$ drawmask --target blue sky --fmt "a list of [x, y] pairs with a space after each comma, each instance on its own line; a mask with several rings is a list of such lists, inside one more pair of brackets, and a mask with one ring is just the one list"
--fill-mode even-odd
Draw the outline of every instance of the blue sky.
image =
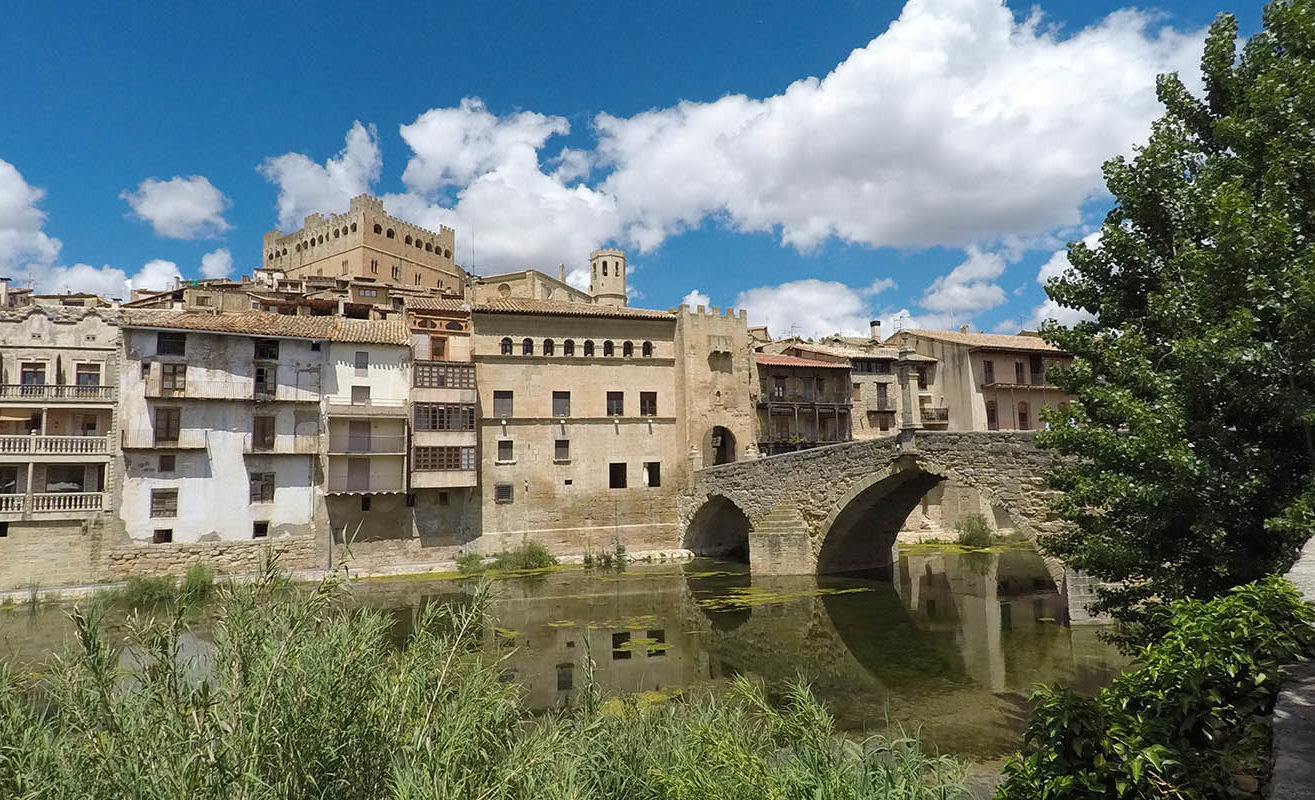
[[695, 290], [718, 305], [741, 304], [776, 333], [822, 334], [907, 310], [915, 323], [1009, 330], [1047, 315], [1039, 277], [1062, 267], [1061, 243], [1091, 233], [1109, 201], [1099, 190], [1099, 162], [1140, 140], [1154, 115], [1153, 76], [1168, 67], [1189, 71], [1199, 60], [1199, 33], [1220, 9], [1238, 14], [1244, 35], [1259, 27], [1260, 6], [1169, 2], [1132, 11], [1115, 2], [1049, 2], [1002, 9], [990, 0], [911, 0], [908, 4], [848, 1], [828, 3], [511, 4], [505, 3], [148, 4], [16, 4], [0, 30], [0, 103], [7, 121], [0, 133], [0, 268], [45, 290], [155, 285], [176, 271], [242, 274], [260, 262], [260, 235], [316, 209], [336, 211], [359, 189], [384, 196], [389, 209], [422, 225], [456, 227], [458, 261], [480, 273], [519, 266], [580, 268], [595, 245], [618, 244], [630, 253], [635, 304], [667, 308]]

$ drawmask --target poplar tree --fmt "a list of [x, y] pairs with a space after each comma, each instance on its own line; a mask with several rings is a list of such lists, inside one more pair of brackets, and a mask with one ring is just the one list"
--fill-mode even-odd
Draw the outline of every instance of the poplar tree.
[[1264, 27], [1237, 54], [1237, 19], [1221, 14], [1210, 28], [1203, 54], [1204, 97], [1194, 96], [1175, 74], [1159, 76], [1157, 94], [1165, 110], [1131, 160], [1118, 157], [1104, 164], [1104, 177], [1116, 203], [1104, 220], [1097, 246], [1069, 245], [1070, 268], [1045, 287], [1051, 299], [1094, 317], [1067, 328], [1050, 323], [1041, 330], [1046, 340], [1075, 356], [1072, 366], [1054, 378], [1076, 400], [1047, 414], [1048, 428], [1037, 441], [1069, 457], [1049, 478], [1064, 494], [1054, 508], [1070, 524], [1065, 532], [1043, 537], [1042, 549], [1112, 585], [1100, 591], [1096, 608], [1126, 622], [1142, 619], [1149, 604], [1175, 598], [1210, 598], [1232, 587], [1288, 568], [1315, 526], [1315, 433], [1315, 53], [1315, 0], [1275, 0], [1264, 10]]

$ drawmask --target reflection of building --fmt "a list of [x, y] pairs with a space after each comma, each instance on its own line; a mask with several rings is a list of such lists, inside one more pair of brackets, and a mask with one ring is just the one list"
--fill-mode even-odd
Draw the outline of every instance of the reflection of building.
[[4, 313], [0, 320], [0, 538], [0, 586], [17, 584], [40, 567], [48, 575], [78, 577], [77, 560], [86, 551], [85, 525], [112, 507], [115, 412], [119, 379], [118, 334], [111, 311], [38, 305]]

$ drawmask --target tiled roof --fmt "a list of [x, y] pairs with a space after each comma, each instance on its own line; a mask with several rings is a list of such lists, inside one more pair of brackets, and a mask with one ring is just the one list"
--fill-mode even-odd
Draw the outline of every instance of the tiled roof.
[[885, 341], [889, 343], [896, 339], [901, 333], [976, 348], [1046, 352], [1059, 354], [1063, 352], [1037, 336], [1031, 335], [1010, 335], [979, 333], [966, 333], [950, 331], [910, 329], [893, 335]]
[[505, 313], [630, 318], [666, 319], [674, 321], [674, 314], [666, 311], [597, 304], [515, 298], [494, 298], [474, 307], [474, 311], [480, 313]]
[[344, 342], [410, 345], [410, 335], [401, 320], [362, 320], [325, 316], [287, 315], [255, 311], [224, 314], [202, 314], [172, 311], [133, 311], [125, 315], [124, 326], [129, 327], [161, 328], [278, 337], [290, 337]]
[[759, 352], [754, 354], [756, 363], [765, 366], [798, 367], [841, 369], [850, 370], [850, 363], [829, 362], [819, 361], [792, 356]]
[[469, 311], [469, 306], [463, 299], [457, 298], [431, 297], [408, 297], [405, 301], [405, 306], [408, 310], [429, 311]]
[[851, 358], [886, 359], [898, 359], [898, 348], [888, 347], [882, 347], [867, 349], [855, 346], [845, 347], [830, 345], [811, 343], [791, 342], [786, 347], [838, 357]]

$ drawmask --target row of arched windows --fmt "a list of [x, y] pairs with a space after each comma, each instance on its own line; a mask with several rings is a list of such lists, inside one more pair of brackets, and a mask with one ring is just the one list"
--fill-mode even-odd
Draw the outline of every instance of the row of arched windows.
[[[555, 356], [557, 347], [553, 339], [543, 339], [540, 353], [545, 356]], [[535, 344], [533, 339], [527, 337], [521, 341], [521, 354], [528, 356], [535, 355]], [[576, 342], [571, 339], [566, 339], [561, 344], [561, 356], [575, 356]], [[502, 339], [500, 345], [500, 355], [513, 355], [514, 345], [513, 340], [508, 337]], [[621, 344], [621, 356], [625, 358], [635, 357], [634, 342], [624, 340]], [[602, 357], [614, 357], [616, 353], [615, 343], [606, 339], [602, 344]], [[595, 354], [595, 344], [593, 340], [585, 340], [582, 344], [582, 356], [592, 358]], [[646, 341], [639, 346], [642, 357], [649, 358], [653, 357], [654, 350], [652, 342]]]
[[[312, 236], [294, 246], [295, 251], [309, 250], [313, 246], [319, 244], [324, 244], [326, 237], [323, 233], [317, 236]], [[348, 226], [344, 226], [340, 229], [336, 228], [332, 230], [329, 238], [336, 239], [346, 235], [350, 232], [356, 232], [357, 228], [356, 223], [352, 223]], [[287, 256], [287, 249], [284, 248], [280, 251], [270, 251], [266, 258], [271, 261], [278, 256]]]
[[[451, 258], [451, 253], [450, 249], [446, 250], [429, 242], [424, 241], [417, 237], [413, 237], [409, 234], [404, 237], [404, 244], [408, 245], [412, 245], [427, 252], [434, 252], [446, 258]], [[375, 224], [372, 231], [377, 235], [384, 235], [390, 239], [396, 239], [396, 232], [391, 227], [386, 230], [379, 224]]]

